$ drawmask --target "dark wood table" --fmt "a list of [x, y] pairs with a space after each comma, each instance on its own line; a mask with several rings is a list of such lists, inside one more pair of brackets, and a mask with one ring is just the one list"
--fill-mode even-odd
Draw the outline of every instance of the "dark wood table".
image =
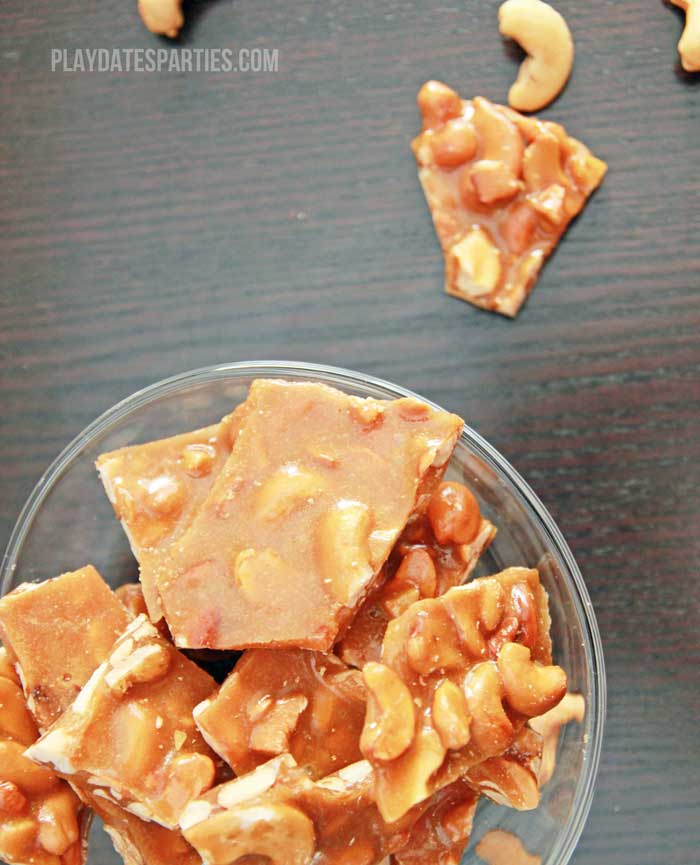
[[407, 143], [419, 127], [414, 97], [423, 80], [437, 76], [468, 94], [504, 99], [520, 58], [497, 35], [495, 2], [278, 2], [263, 0], [193, 4], [181, 47], [278, 49], [278, 73], [118, 74], [51, 72], [51, 48], [166, 48], [140, 26], [134, 2], [67, 0], [38, 4], [3, 0], [0, 40], [0, 441], [1, 454], [0, 545], [4, 546], [21, 505], [49, 461], [92, 418], [136, 389], [172, 373], [221, 361], [267, 358], [307, 359], [355, 368], [405, 384], [461, 414], [509, 458], [542, 497], [573, 548], [588, 583], [605, 643], [610, 697], [606, 740], [595, 802], [574, 862], [579, 865], [692, 865], [700, 860], [700, 736], [700, 279], [700, 79], [681, 72], [675, 51], [683, 16], [657, 0], [558, 0], [576, 38], [577, 60], [570, 86], [546, 116], [560, 121], [610, 163], [609, 176], [548, 266], [517, 322], [481, 312], [442, 294], [442, 263]]

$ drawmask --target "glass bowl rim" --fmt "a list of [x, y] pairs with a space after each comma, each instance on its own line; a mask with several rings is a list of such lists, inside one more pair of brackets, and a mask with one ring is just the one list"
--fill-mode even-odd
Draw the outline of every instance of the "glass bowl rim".
[[[0, 594], [5, 594], [14, 575], [17, 559], [37, 513], [50, 491], [71, 462], [88, 444], [113, 425], [146, 404], [179, 391], [185, 386], [211, 382], [229, 377], [290, 375], [302, 378], [307, 375], [328, 379], [339, 385], [372, 386], [394, 397], [414, 397], [440, 410], [437, 404], [406, 388], [375, 376], [331, 365], [281, 360], [261, 360], [225, 363], [202, 367], [168, 377], [136, 391], [105, 411], [79, 433], [58, 455], [40, 477], [20, 512], [10, 536], [0, 567]], [[524, 505], [529, 518], [535, 521], [566, 566], [563, 579], [571, 584], [575, 610], [582, 627], [585, 653], [591, 678], [590, 713], [592, 734], [589, 738], [569, 817], [549, 860], [557, 865], [568, 864], [583, 830], [591, 807], [602, 748], [607, 696], [604, 658], [601, 638], [592, 604], [580, 570], [561, 532], [543, 504], [529, 485], [501, 454], [477, 432], [465, 423], [459, 440], [503, 477]]]

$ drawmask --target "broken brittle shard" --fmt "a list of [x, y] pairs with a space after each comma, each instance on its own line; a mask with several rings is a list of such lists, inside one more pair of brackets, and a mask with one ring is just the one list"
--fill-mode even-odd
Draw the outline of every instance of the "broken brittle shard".
[[139, 616], [129, 626], [113, 647], [109, 656], [95, 671], [71, 705], [26, 754], [36, 762], [53, 767], [63, 775], [87, 788], [93, 796], [101, 797], [145, 820], [151, 820], [171, 829], [176, 827], [179, 814], [190, 800], [213, 785], [218, 762], [196, 729], [192, 717], [192, 708], [216, 689], [214, 681], [161, 637], [145, 616]]
[[334, 656], [300, 649], [251, 649], [245, 653], [217, 694], [194, 709], [195, 722], [210, 746], [241, 776], [272, 757], [288, 753], [314, 778], [320, 778], [362, 759], [358, 744], [366, 709], [366, 692], [361, 672], [349, 668]]
[[163, 552], [144, 551], [141, 558], [142, 577], [157, 585], [162, 607], [176, 645], [185, 648], [238, 649], [256, 647], [298, 647], [327, 652], [380, 578], [383, 565], [411, 514], [423, 507], [442, 476], [462, 426], [461, 419], [411, 398], [386, 401], [353, 397], [322, 384], [260, 380], [252, 384], [234, 448], [188, 530]]
[[[44, 731], [66, 711], [99, 665], [108, 657], [115, 642], [129, 624], [131, 615], [91, 565], [38, 584], [24, 584], [0, 600], [0, 633], [8, 651], [8, 663], [15, 664], [24, 684], [27, 701], [40, 730]], [[127, 865], [198, 865], [200, 859], [180, 833], [143, 820], [95, 793], [95, 789], [73, 777], [70, 782], [81, 800], [99, 815], [116, 848]], [[38, 772], [51, 773], [48, 768], [37, 766], [25, 761]], [[37, 865], [42, 865], [41, 858], [35, 858]], [[2, 855], [10, 863], [9, 855]]]
[[[368, 708], [360, 748], [375, 770], [377, 803], [384, 820], [392, 822], [445, 786], [492, 758], [502, 757], [513, 749], [527, 720], [551, 709], [566, 693], [566, 675], [562, 669], [552, 665], [547, 598], [536, 570], [514, 567], [492, 577], [479, 578], [465, 586], [453, 588], [440, 598], [418, 601], [387, 626], [380, 663], [369, 662], [362, 670], [368, 690]], [[492, 764], [473, 781], [477, 790], [485, 792], [493, 773], [506, 767]], [[525, 764], [535, 759], [532, 743], [506, 755]]]
[[353, 764], [318, 781], [312, 781], [288, 754], [272, 759], [245, 776], [214, 788], [187, 807], [181, 818], [181, 827], [184, 835], [200, 854], [205, 865], [231, 865], [235, 863], [264, 861], [275, 865], [345, 865], [349, 862], [375, 863], [405, 845], [411, 829], [424, 809], [418, 808], [401, 820], [389, 826], [381, 817], [374, 802], [372, 769], [366, 761]]
[[0, 647], [0, 860], [10, 865], [81, 865], [86, 861], [88, 814], [69, 785], [48, 768], [35, 765], [24, 754], [25, 749], [37, 740], [39, 732], [27, 708], [20, 684], [6, 649]]
[[480, 97], [463, 101], [456, 92], [441, 82], [429, 81], [420, 89], [418, 100], [424, 127], [412, 144], [422, 186], [445, 259], [445, 292], [484, 309], [515, 317], [531, 291], [545, 261], [557, 245], [569, 225], [602, 181], [608, 166], [579, 141], [570, 136], [562, 125], [529, 117]]
[[441, 595], [450, 588], [467, 582], [482, 555], [496, 535], [496, 529], [487, 519], [480, 518], [473, 537], [466, 543], [438, 543], [427, 515], [421, 515], [407, 526], [386, 565], [385, 572], [386, 580], [368, 597], [335, 649], [336, 653], [345, 663], [361, 669], [367, 662], [380, 660], [382, 643], [388, 622], [399, 615], [415, 601]]
[[93, 566], [88, 566], [39, 583], [24, 583], [0, 600], [0, 638], [20, 670], [29, 708], [42, 732], [52, 724], [73, 701], [99, 664], [105, 660], [118, 636], [126, 629], [131, 616]]

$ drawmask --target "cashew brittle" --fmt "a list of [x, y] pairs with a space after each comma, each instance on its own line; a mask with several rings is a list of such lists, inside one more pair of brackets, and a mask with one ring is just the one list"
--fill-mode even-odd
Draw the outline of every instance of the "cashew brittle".
[[296, 649], [278, 650], [253, 649], [246, 652], [218, 693], [195, 708], [194, 715], [196, 724], [211, 747], [225, 759], [238, 775], [248, 772], [273, 756], [288, 752], [314, 777], [321, 777], [361, 759], [358, 743], [365, 717], [365, 689], [360, 672], [347, 667], [334, 656]]
[[[547, 256], [552, 252], [572, 219], [582, 210], [590, 194], [602, 181], [607, 166], [557, 124], [527, 116], [479, 97], [461, 101], [457, 93], [439, 82], [427, 82], [420, 91], [418, 101], [423, 118], [423, 130], [411, 144], [419, 167], [419, 176], [445, 258], [445, 292], [480, 307], [514, 317], [526, 299]], [[543, 0], [507, 0], [502, 9], [502, 21], [509, 22], [514, 14], [529, 16], [530, 8], [536, 13], [530, 23], [538, 39], [537, 16], [560, 17]], [[529, 83], [526, 89], [529, 96], [537, 89], [538, 98], [544, 93], [530, 81], [528, 69], [539, 75], [537, 63], [528, 58], [521, 68]], [[462, 147], [467, 131], [477, 146]], [[554, 40], [547, 44], [556, 52]], [[523, 90], [517, 83], [512, 92]], [[552, 84], [548, 77], [542, 83]]]
[[502, 805], [521, 810], [531, 810], [537, 807], [540, 799], [539, 784], [539, 772], [542, 750], [542, 737], [528, 727], [524, 727], [518, 734], [510, 748], [501, 756], [493, 757], [473, 767], [465, 776], [465, 781], [479, 793]]
[[470, 837], [478, 799], [478, 795], [465, 781], [458, 780], [433, 795], [425, 811], [413, 827], [408, 840], [404, 847], [393, 855], [393, 860], [398, 865], [459, 865]]
[[185, 648], [236, 649], [260, 647], [299, 648], [328, 651], [378, 581], [384, 563], [411, 514], [422, 507], [442, 477], [462, 424], [460, 419], [411, 398], [390, 401], [362, 400], [318, 383], [257, 380], [251, 386], [234, 449], [186, 532], [165, 550], [141, 555], [142, 572], [157, 582], [163, 608], [176, 645]]
[[128, 625], [130, 616], [91, 565], [38, 584], [23, 584], [0, 600], [0, 637], [20, 667], [28, 705], [41, 732], [48, 728], [76, 697], [95, 669], [108, 655], [114, 642]]
[[[27, 753], [32, 760], [53, 767], [81, 784], [89, 785], [93, 792], [145, 819], [153, 820], [168, 828], [175, 828], [179, 814], [186, 803], [214, 784], [216, 764], [214, 756], [196, 730], [191, 712], [194, 706], [215, 689], [213, 680], [160, 637], [156, 629], [142, 616], [134, 620], [114, 646], [108, 659], [97, 668], [68, 710]], [[157, 663], [152, 662], [157, 648]], [[135, 657], [140, 663], [129, 664]], [[167, 665], [161, 661], [167, 655]]]
[[[185, 530], [208, 493], [232, 449], [245, 407], [244, 403], [215, 425], [163, 439], [127, 447], [101, 455], [95, 464], [107, 495], [126, 534], [135, 557], [140, 561], [144, 551], [149, 550], [152, 557], [177, 539]], [[145, 601], [150, 616], [154, 622], [162, 618], [159, 596], [150, 570], [141, 568], [141, 579]]]
[[[128, 625], [129, 615], [116, 598], [121, 598], [131, 611], [144, 612], [143, 598], [137, 586], [131, 585], [113, 595], [94, 569], [88, 567], [36, 585], [20, 587], [0, 601], [0, 629], [14, 651], [13, 658], [22, 675], [31, 708], [40, 730], [44, 730], [66, 710], [99, 664], [107, 658], [115, 640]], [[200, 860], [178, 832], [165, 829], [152, 822], [147, 822], [93, 792], [99, 790], [88, 783], [81, 783], [73, 776], [72, 783], [83, 802], [100, 816], [117, 850], [127, 865], [198, 865]], [[129, 725], [122, 732], [125, 746], [131, 749], [132, 758], [142, 751], [142, 743], [130, 733]], [[14, 676], [14, 670], [2, 653], [0, 657], [0, 675]], [[51, 770], [27, 762], [33, 772], [49, 774]], [[82, 851], [78, 855], [64, 865], [77, 865]]]
[[373, 773], [368, 763], [361, 761], [315, 782], [295, 764], [288, 754], [260, 766], [248, 775], [214, 788], [186, 808], [181, 818], [181, 825], [184, 835], [200, 854], [205, 865], [232, 865], [243, 857], [265, 857], [275, 865], [331, 865], [368, 865], [405, 846], [411, 828], [422, 812], [417, 810], [391, 826], [383, 821], [373, 800]]
[[50, 770], [36, 765], [24, 756], [24, 750], [38, 738], [39, 733], [26, 706], [23, 693], [12, 672], [6, 649], [0, 648], [0, 859], [9, 865], [25, 865], [30, 862], [39, 865], [79, 865], [86, 860], [85, 821], [86, 813], [77, 797], [66, 783]]
[[[381, 646], [388, 622], [402, 613], [417, 600], [435, 597], [468, 580], [482, 555], [496, 535], [495, 527], [477, 512], [476, 528], [457, 536], [468, 540], [462, 542], [453, 539], [450, 533], [457, 524], [463, 533], [467, 523], [462, 517], [450, 518], [448, 511], [463, 504], [465, 496], [459, 495], [448, 501], [442, 496], [438, 507], [433, 504], [446, 484], [441, 484], [429, 504], [427, 513], [412, 521], [401, 536], [385, 568], [386, 580], [366, 601], [336, 648], [338, 655], [348, 664], [361, 668], [370, 661], [379, 661], [381, 652]], [[438, 542], [432, 523], [438, 524], [444, 532], [443, 543]], [[449, 488], [462, 487], [450, 481]]]
[[[388, 713], [405, 703], [392, 696], [400, 681], [415, 706], [408, 725], [406, 710], [401, 712], [401, 730], [407, 735], [414, 729], [407, 748], [403, 739], [395, 751], [375, 748], [377, 718], [369, 714], [360, 747], [375, 769], [377, 803], [383, 818], [391, 823], [444, 786], [490, 758], [500, 757], [512, 747], [526, 720], [539, 707], [549, 708], [562, 697], [561, 682], [566, 680], [561, 668], [548, 666], [551, 656], [546, 598], [535, 570], [512, 568], [494, 576], [475, 580], [466, 586], [453, 588], [440, 598], [417, 602], [388, 625], [383, 644], [381, 670], [386, 670], [387, 690], [381, 695], [382, 679], [366, 680], [380, 706], [386, 706], [378, 719], [392, 719], [392, 730], [400, 721]], [[527, 654], [525, 693], [513, 683], [514, 664], [522, 668]], [[494, 639], [506, 627], [508, 642]]]

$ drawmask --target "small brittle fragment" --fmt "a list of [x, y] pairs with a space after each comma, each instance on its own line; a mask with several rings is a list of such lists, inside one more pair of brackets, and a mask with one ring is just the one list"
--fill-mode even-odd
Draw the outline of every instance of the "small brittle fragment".
[[572, 219], [583, 209], [589, 197], [602, 181], [608, 166], [557, 124], [522, 115], [509, 108], [492, 103], [480, 96], [466, 101], [444, 83], [432, 81], [425, 84], [417, 96], [424, 128], [411, 144], [418, 163], [419, 176], [445, 258], [445, 292], [487, 310], [515, 317], [527, 298], [547, 257], [552, 253]]
[[25, 748], [33, 744], [39, 736], [38, 730], [26, 706], [24, 695], [13, 673], [7, 650], [0, 647], [0, 859], [8, 865], [82, 865], [86, 860], [87, 813], [71, 788], [50, 769], [34, 764], [24, 754]]
[[194, 709], [195, 722], [209, 744], [240, 775], [250, 771], [270, 758], [288, 752], [313, 778], [320, 778], [362, 758], [358, 744], [364, 721], [366, 695], [361, 673], [348, 668], [334, 656], [298, 649], [275, 650], [251, 649], [245, 653], [217, 694]]
[[[140, 562], [144, 551], [149, 550], [153, 556], [173, 542], [186, 530], [233, 448], [244, 409], [244, 403], [216, 424], [205, 428], [142, 444], [133, 445], [101, 455], [95, 464], [108, 497], [127, 536], [136, 559]], [[153, 621], [159, 621], [162, 616], [157, 590], [148, 570], [141, 569], [141, 578], [146, 605]]]

